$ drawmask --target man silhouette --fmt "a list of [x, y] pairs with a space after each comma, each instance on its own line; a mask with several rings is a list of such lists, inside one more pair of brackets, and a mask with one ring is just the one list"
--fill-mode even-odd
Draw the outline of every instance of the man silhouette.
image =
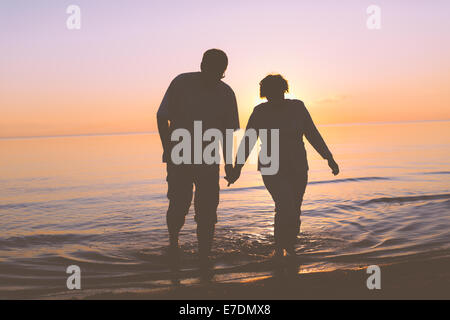
[[[169, 205], [166, 217], [169, 235], [169, 252], [174, 261], [178, 261], [179, 254], [178, 239], [180, 230], [183, 226], [191, 204], [193, 193], [193, 188], [195, 184], [195, 193], [194, 204], [199, 254], [201, 265], [207, 265], [212, 244], [217, 216], [216, 212], [219, 201], [219, 163], [205, 164], [202, 159], [202, 164], [194, 164], [194, 152], [199, 152], [191, 142], [190, 160], [180, 164], [174, 164], [171, 157], [173, 143], [171, 139], [172, 132], [177, 129], [186, 129], [194, 136], [194, 121], [201, 121], [203, 132], [211, 128], [220, 129], [224, 138], [226, 129], [239, 129], [239, 120], [236, 100], [233, 90], [221, 80], [228, 65], [228, 58], [223, 51], [216, 49], [210, 49], [205, 52], [201, 64], [201, 72], [181, 73], [171, 83], [165, 94], [157, 113], [158, 129], [163, 148], [163, 162], [167, 162], [167, 176]], [[225, 171], [228, 176], [232, 170], [232, 164], [225, 164]], [[222, 140], [223, 155], [227, 154], [226, 145]], [[200, 156], [203, 160], [203, 149]], [[182, 159], [187, 159], [185, 154]]]

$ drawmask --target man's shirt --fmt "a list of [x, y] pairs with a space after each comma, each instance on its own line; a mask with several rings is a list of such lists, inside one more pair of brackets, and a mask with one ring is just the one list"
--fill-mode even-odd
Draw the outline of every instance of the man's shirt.
[[[208, 129], [214, 128], [219, 130], [224, 134], [226, 129], [239, 129], [239, 119], [237, 105], [235, 95], [233, 91], [228, 85], [221, 81], [213, 85], [207, 85], [204, 81], [200, 72], [179, 74], [171, 83], [165, 94], [158, 111], [158, 118], [167, 119], [170, 123], [170, 134], [175, 130], [181, 128], [186, 129], [190, 132], [193, 145], [194, 133], [194, 121], [202, 121], [202, 133]], [[167, 162], [170, 153], [164, 155], [163, 161]], [[191, 152], [191, 163], [193, 163], [194, 157], [193, 152]], [[171, 153], [173, 142], [169, 150]]]

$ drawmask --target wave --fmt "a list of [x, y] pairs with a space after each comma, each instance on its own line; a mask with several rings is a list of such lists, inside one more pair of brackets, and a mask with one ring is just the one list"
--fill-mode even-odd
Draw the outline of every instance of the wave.
[[[393, 180], [392, 178], [388, 177], [360, 177], [358, 178], [352, 178], [336, 179], [330, 180], [310, 181], [309, 180], [308, 185], [320, 184], [337, 183], [356, 182], [365, 181], [389, 180]], [[264, 190], [266, 186], [255, 186], [251, 187], [233, 188], [232, 188], [221, 190], [223, 192], [250, 191], [251, 190]]]
[[436, 171], [432, 172], [427, 172], [417, 173], [415, 174], [431, 175], [443, 175], [450, 174], [450, 171]]
[[433, 195], [426, 195], [412, 196], [390, 197], [384, 197], [371, 199], [363, 202], [360, 204], [365, 205], [375, 203], [387, 203], [408, 202], [416, 201], [431, 200], [435, 200], [450, 199], [450, 194], [435, 194]]
[[62, 210], [67, 208], [74, 204], [79, 204], [94, 205], [107, 202], [111, 203], [128, 202], [147, 202], [155, 200], [162, 200], [166, 199], [166, 194], [153, 194], [133, 195], [135, 196], [127, 195], [115, 195], [96, 197], [83, 197], [71, 198], [48, 201], [35, 201], [14, 203], [0, 204], [0, 210], [11, 210], [31, 208], [49, 209], [58, 210]]
[[80, 243], [84, 241], [92, 240], [97, 234], [74, 233], [70, 233], [52, 234], [40, 233], [42, 234], [25, 235], [21, 236], [16, 236], [5, 238], [0, 238], [0, 249], [9, 248], [24, 247], [36, 245], [58, 245]]

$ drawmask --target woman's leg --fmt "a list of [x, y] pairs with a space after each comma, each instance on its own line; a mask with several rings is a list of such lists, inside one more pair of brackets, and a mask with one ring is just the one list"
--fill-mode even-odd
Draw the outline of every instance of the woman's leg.
[[293, 231], [293, 224], [295, 229], [295, 222], [298, 216], [298, 213], [296, 209], [296, 195], [293, 189], [288, 176], [278, 174], [276, 175], [262, 175], [264, 183], [275, 203], [274, 235], [275, 245], [277, 251], [281, 251], [291, 245], [291, 240]]
[[288, 233], [289, 240], [287, 240], [287, 251], [292, 254], [296, 253], [295, 252], [295, 245], [298, 235], [300, 231], [301, 221], [301, 207], [308, 179], [307, 171], [303, 171], [297, 173], [290, 176], [290, 181], [291, 187], [293, 191], [294, 201], [294, 221], [291, 221], [290, 225], [290, 229]]

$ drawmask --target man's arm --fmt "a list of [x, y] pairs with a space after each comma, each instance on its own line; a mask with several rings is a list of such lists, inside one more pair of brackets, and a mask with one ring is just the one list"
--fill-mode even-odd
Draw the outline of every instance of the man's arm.
[[157, 119], [158, 130], [163, 149], [163, 161], [168, 163], [168, 159], [170, 156], [168, 153], [170, 152], [169, 147], [170, 141], [169, 128], [169, 124], [168, 120], [158, 116]]
[[165, 94], [158, 110], [157, 115], [157, 120], [158, 130], [163, 149], [163, 162], [170, 162], [170, 143], [169, 116], [170, 102], [173, 89], [173, 81], [165, 93]]
[[233, 138], [231, 141], [230, 145], [227, 145], [230, 141], [228, 141], [226, 131], [230, 129], [234, 132], [240, 128], [238, 110], [236, 98], [234, 93], [230, 87], [229, 92], [229, 109], [226, 114], [224, 121], [222, 130], [222, 134], [224, 138], [222, 142], [222, 149], [224, 161], [225, 165], [224, 166], [226, 177], [230, 177], [233, 168], [232, 164], [233, 152]]

